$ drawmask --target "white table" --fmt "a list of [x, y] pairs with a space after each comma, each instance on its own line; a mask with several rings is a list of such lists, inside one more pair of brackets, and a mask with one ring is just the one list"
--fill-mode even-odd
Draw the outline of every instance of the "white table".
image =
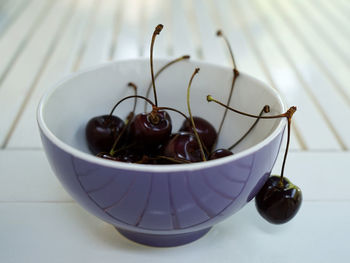
[[[347, 262], [350, 240], [350, 120], [350, 51], [350, 2], [346, 0], [289, 0], [236, 0], [206, 1], [136, 0], [59, 0], [1, 0], [0, 8], [0, 262], [139, 262], [143, 261], [164, 262]], [[253, 202], [235, 215], [215, 227], [202, 239], [182, 247], [160, 249], [139, 245], [125, 239], [110, 226], [81, 209], [63, 189], [50, 169], [42, 149], [35, 118], [36, 107], [43, 92], [65, 75], [105, 61], [135, 57], [148, 57], [149, 41], [154, 26], [159, 23], [166, 25], [162, 36], [157, 39], [155, 57], [175, 57], [190, 53], [193, 58], [230, 66], [228, 53], [221, 39], [215, 38], [215, 31], [220, 27], [230, 39], [239, 69], [261, 79], [280, 91], [287, 103], [299, 106], [294, 121], [291, 150], [286, 168], [286, 175], [304, 191], [304, 201], [300, 212], [291, 222], [280, 226], [270, 225], [257, 215]], [[281, 157], [274, 169], [279, 173]]]

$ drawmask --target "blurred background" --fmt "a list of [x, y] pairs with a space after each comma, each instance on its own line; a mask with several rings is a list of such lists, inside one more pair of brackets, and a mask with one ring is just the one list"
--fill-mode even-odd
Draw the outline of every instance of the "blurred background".
[[[241, 262], [299, 262], [340, 262], [347, 258], [350, 210], [349, 171], [350, 149], [350, 1], [346, 0], [90, 0], [0, 0], [0, 239], [0, 262], [82, 262], [99, 262], [100, 258], [113, 263], [118, 257], [125, 259], [119, 262], [140, 262], [146, 259], [159, 262], [183, 262], [184, 258], [192, 262], [217, 262], [218, 258], [227, 263], [233, 258]], [[294, 117], [291, 144], [286, 173], [305, 193], [302, 209], [293, 221], [282, 227], [270, 226], [257, 216], [254, 205], [249, 205], [239, 213], [214, 229], [203, 239], [191, 245], [171, 250], [149, 250], [126, 241], [116, 234], [113, 228], [83, 211], [63, 189], [51, 171], [42, 150], [35, 117], [36, 108], [43, 93], [64, 76], [108, 61], [149, 56], [150, 39], [155, 26], [160, 23], [165, 26], [155, 45], [154, 57], [173, 58], [188, 54], [194, 59], [232, 67], [228, 50], [222, 39], [216, 36], [216, 31], [221, 28], [231, 43], [238, 69], [260, 79], [279, 91], [288, 106], [297, 105], [298, 110]], [[281, 157], [277, 162], [275, 172], [280, 173]], [[280, 250], [270, 244], [281, 244]], [[194, 248], [204, 253], [192, 253]]]
[[179, 1], [161, 0], [102, 0], [0, 0], [0, 120], [0, 148], [41, 147], [36, 128], [35, 109], [40, 97], [45, 89], [69, 73], [87, 68], [106, 61], [138, 57], [148, 57], [151, 34], [158, 23], [162, 23], [165, 27], [155, 46], [155, 57], [177, 57], [189, 53], [192, 58], [225, 65], [232, 65], [229, 54], [222, 39], [215, 36], [216, 29], [222, 29], [230, 41], [239, 70], [246, 72], [266, 82], [280, 91], [288, 105], [297, 105], [299, 110], [293, 129], [292, 150], [347, 150], [350, 146], [350, 125], [345, 116], [350, 116], [349, 60], [350, 28], [350, 2], [346, 0], [329, 1], [325, 0], [268, 0], [224, 0], [220, 1], [208, 0]]

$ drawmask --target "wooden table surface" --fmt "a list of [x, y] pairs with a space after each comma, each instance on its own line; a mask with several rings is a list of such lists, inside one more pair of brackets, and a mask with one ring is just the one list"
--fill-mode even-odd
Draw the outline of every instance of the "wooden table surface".
[[[350, 1], [344, 0], [238, 0], [204, 1], [138, 0], [0, 0], [0, 262], [161, 262], [346, 262], [350, 245], [350, 57]], [[303, 189], [304, 201], [299, 214], [287, 224], [278, 226], [268, 224], [257, 213], [252, 202], [236, 214], [214, 228], [202, 239], [183, 247], [160, 249], [139, 245], [125, 239], [110, 226], [89, 214], [74, 202], [61, 186], [51, 170], [45, 157], [38, 133], [35, 114], [37, 105], [43, 93], [65, 75], [108, 61], [136, 57], [149, 57], [149, 39], [157, 23], [162, 23], [165, 27], [156, 44], [155, 57], [172, 58], [188, 53], [195, 59], [231, 66], [231, 62], [223, 41], [215, 36], [216, 29], [222, 29], [230, 40], [239, 69], [259, 78], [278, 90], [288, 105], [298, 105], [298, 111], [294, 119], [291, 149], [286, 168], [286, 176]], [[279, 173], [282, 153], [274, 169]]]

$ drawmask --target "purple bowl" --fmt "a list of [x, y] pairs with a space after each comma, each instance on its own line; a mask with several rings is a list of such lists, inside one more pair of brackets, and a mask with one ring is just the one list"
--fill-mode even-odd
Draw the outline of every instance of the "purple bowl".
[[[137, 59], [108, 63], [94, 69], [72, 75], [61, 82], [44, 95], [39, 105], [37, 117], [44, 148], [52, 169], [64, 187], [77, 202], [92, 214], [113, 225], [123, 235], [132, 240], [146, 245], [162, 247], [182, 245], [194, 241], [208, 232], [213, 225], [218, 223], [235, 213], [253, 198], [269, 176], [278, 154], [286, 122], [282, 120], [262, 120], [244, 141], [234, 149], [235, 154], [221, 159], [199, 163], [172, 165], [149, 165], [114, 162], [95, 157], [89, 151], [85, 141], [84, 128], [88, 120], [94, 116], [107, 114], [118, 99], [133, 93], [126, 85], [130, 80], [139, 85], [139, 94], [144, 94], [150, 81], [149, 64], [147, 59]], [[195, 115], [204, 116], [217, 128], [224, 110], [215, 104], [206, 102], [206, 95], [210, 94], [222, 101], [226, 101], [232, 79], [232, 69], [202, 62], [187, 61], [177, 64], [170, 68], [157, 79], [158, 99], [162, 106], [175, 107], [186, 112], [186, 91], [189, 79], [195, 67], [200, 67], [201, 71], [194, 80], [191, 92], [191, 108]], [[270, 104], [271, 114], [282, 113], [285, 108], [279, 95], [265, 84], [247, 75], [242, 73], [237, 81], [231, 105], [247, 113], [258, 114], [265, 104]], [[218, 142], [218, 147], [228, 147], [242, 135], [255, 120], [229, 112], [222, 133]], [[122, 118], [126, 116], [132, 107], [133, 101], [119, 105], [115, 114]], [[174, 131], [181, 125], [182, 120], [179, 115], [172, 115]], [[156, 60], [155, 65], [159, 67], [165, 64], [167, 60]], [[138, 112], [142, 111], [144, 105], [141, 100], [138, 104]]]

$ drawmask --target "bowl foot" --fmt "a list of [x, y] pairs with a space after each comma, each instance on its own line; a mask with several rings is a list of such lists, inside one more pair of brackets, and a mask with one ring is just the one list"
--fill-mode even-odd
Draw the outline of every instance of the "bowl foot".
[[138, 243], [150, 246], [157, 247], [171, 247], [183, 245], [194, 241], [200, 238], [206, 234], [212, 227], [193, 232], [180, 234], [161, 235], [140, 233], [116, 228], [118, 232], [128, 239]]

